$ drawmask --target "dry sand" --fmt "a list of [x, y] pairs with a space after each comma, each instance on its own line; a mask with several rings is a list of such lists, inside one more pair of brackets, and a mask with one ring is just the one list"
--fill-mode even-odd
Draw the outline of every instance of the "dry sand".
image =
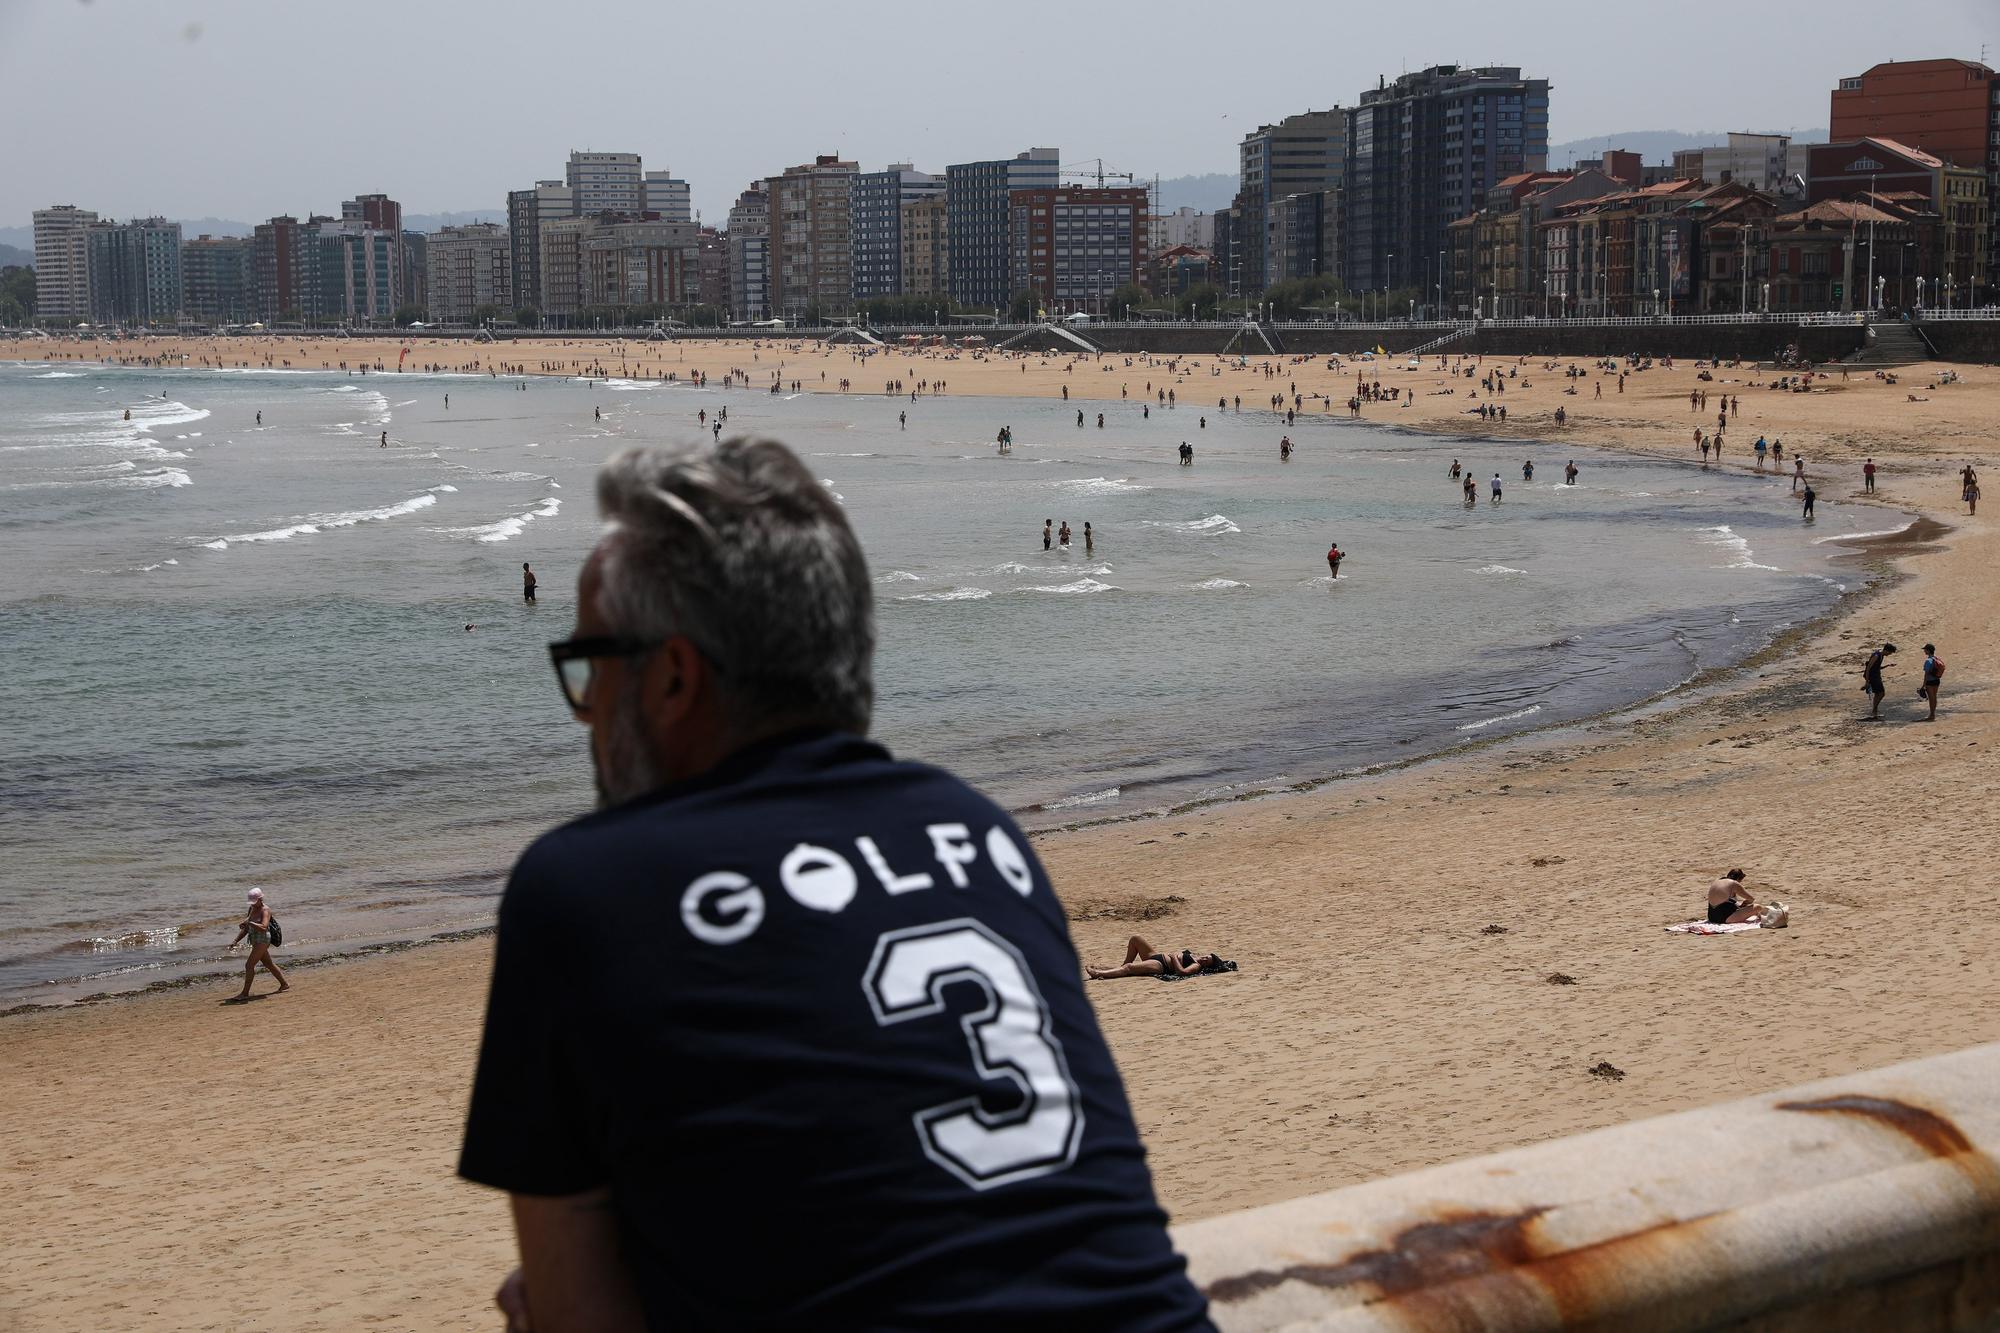
[[[1866, 552], [1910, 574], [1751, 663], [1662, 706], [1292, 796], [1051, 835], [1038, 840], [1088, 959], [1115, 960], [1132, 930], [1165, 947], [1216, 947], [1242, 963], [1239, 975], [1171, 984], [1129, 979], [1089, 987], [1126, 1075], [1167, 1207], [1186, 1220], [1465, 1155], [2000, 1038], [2000, 883], [1991, 848], [1999, 829], [1997, 543], [1985, 517], [1964, 518], [1952, 472], [1987, 447], [2000, 412], [2000, 372], [1962, 367], [1967, 383], [1931, 389], [1937, 366], [1798, 396], [1745, 387], [1730, 462], [1762, 431], [1806, 455], [1827, 499], [1853, 499], [1863, 452], [1884, 463], [1882, 501], [1925, 509], [1935, 520]], [[239, 1008], [219, 1005], [223, 993], [180, 993], [0, 1021], [0, 1329], [490, 1327], [486, 1298], [511, 1257], [503, 1200], [451, 1177], [490, 951], [480, 940], [297, 973], [292, 993]], [[1555, 403], [1571, 405], [1576, 440], [1686, 456], [1694, 423], [1691, 369], [1647, 371], [1600, 403], [1534, 366], [1532, 390], [1508, 393], [1510, 432], [1547, 439]], [[947, 378], [955, 394], [1139, 388], [1149, 368], [900, 358], [855, 367], [843, 354], [786, 353], [799, 378]], [[1661, 925], [1697, 914], [1706, 879], [1731, 864], [1747, 866], [1754, 891], [1792, 904], [1791, 930], [1720, 938], [1667, 936]], [[1867, 645], [1886, 636], [1900, 643], [1883, 723], [1866, 724], [1857, 672]], [[1938, 722], [1915, 721], [1918, 646], [1934, 638], [1951, 664]], [[1369, 417], [1448, 431], [1466, 421], [1421, 396], [1410, 410], [1371, 404]], [[1282, 366], [1281, 377], [1345, 392], [1353, 372]], [[1271, 392], [1261, 373], [1230, 371], [1219, 382], [1248, 401]], [[1182, 400], [1219, 395], [1205, 356]], [[749, 349], [706, 349], [713, 374], [745, 362]], [[1433, 388], [1432, 371], [1383, 379]]]

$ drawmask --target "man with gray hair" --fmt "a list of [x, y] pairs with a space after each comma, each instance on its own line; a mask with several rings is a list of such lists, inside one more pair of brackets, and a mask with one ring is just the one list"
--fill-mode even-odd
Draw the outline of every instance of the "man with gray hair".
[[609, 461], [598, 480], [606, 530], [579, 575], [576, 637], [550, 647], [566, 703], [587, 726], [603, 809], [537, 839], [516, 865], [503, 900], [485, 1030], [459, 1172], [510, 1193], [522, 1266], [499, 1293], [511, 1329], [1019, 1328], [1024, 1320], [1098, 1329], [1208, 1329], [1205, 1307], [1170, 1244], [1119, 1077], [1086, 999], [1062, 910], [1024, 837], [1002, 810], [946, 772], [894, 758], [865, 738], [873, 706], [873, 606], [868, 568], [840, 505], [785, 447], [734, 440], [684, 449], [631, 450]]

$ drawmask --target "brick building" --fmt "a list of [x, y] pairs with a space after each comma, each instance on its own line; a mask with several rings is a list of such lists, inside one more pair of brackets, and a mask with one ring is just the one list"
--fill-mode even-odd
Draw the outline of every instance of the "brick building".
[[1011, 191], [1008, 233], [1012, 252], [1010, 289], [1034, 289], [1053, 313], [1084, 312], [1107, 316], [1110, 295], [1122, 285], [1147, 283], [1148, 193], [1144, 188], [1057, 187]]
[[[1830, 98], [1829, 140], [1836, 141], [1881, 138], [1904, 144], [1955, 165], [1979, 170], [1985, 178], [1985, 199], [1988, 216], [1982, 272], [1988, 281], [2000, 271], [2000, 210], [1993, 206], [2000, 197], [2000, 73], [1980, 62], [1945, 58], [1881, 63], [1856, 76], [1842, 78]], [[1966, 187], [1960, 185], [1959, 204], [1963, 208]], [[1983, 283], [1975, 298], [1988, 299]]]

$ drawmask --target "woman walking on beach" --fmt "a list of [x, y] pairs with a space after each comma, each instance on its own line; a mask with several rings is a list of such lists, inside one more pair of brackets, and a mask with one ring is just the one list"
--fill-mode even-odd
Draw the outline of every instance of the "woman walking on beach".
[[270, 955], [274, 918], [264, 901], [261, 889], [253, 887], [248, 892], [249, 908], [248, 915], [239, 925], [239, 931], [231, 946], [248, 939], [252, 950], [246, 963], [243, 989], [233, 1000], [240, 1001], [250, 999], [251, 987], [258, 965], [264, 966], [279, 983], [279, 993], [289, 989], [289, 985]]

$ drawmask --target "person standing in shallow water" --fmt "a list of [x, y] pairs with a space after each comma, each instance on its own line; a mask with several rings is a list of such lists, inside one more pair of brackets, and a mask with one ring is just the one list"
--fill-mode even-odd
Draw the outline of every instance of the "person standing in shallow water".
[[239, 925], [239, 930], [230, 947], [248, 940], [251, 951], [245, 967], [243, 988], [233, 1000], [240, 1001], [249, 999], [256, 970], [261, 964], [277, 980], [279, 993], [289, 989], [289, 984], [271, 957], [273, 916], [264, 900], [261, 888], [252, 887], [248, 892], [249, 913]]
[[538, 581], [528, 562], [523, 562], [523, 595], [525, 603], [532, 604], [537, 600], [536, 593]]

